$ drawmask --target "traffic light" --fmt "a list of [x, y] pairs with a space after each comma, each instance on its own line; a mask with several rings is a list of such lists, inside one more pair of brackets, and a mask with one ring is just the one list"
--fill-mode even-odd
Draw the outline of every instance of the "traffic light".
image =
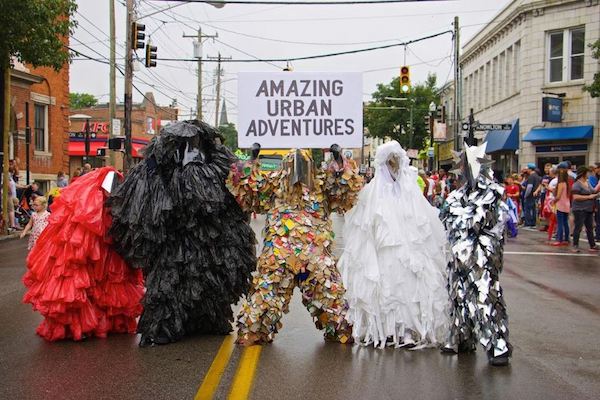
[[409, 66], [402, 66], [400, 70], [400, 89], [401, 93], [406, 94], [410, 93], [410, 85], [411, 87], [410, 78], [410, 70]]
[[145, 25], [134, 22], [132, 24], [131, 38], [132, 42], [132, 49], [136, 50], [137, 49], [144, 49], [145, 29]]
[[152, 67], [156, 67], [157, 62], [156, 64], [157, 53], [156, 55], [157, 50], [157, 46], [152, 46], [149, 42], [146, 46], [145, 62], [145, 66], [149, 68]]

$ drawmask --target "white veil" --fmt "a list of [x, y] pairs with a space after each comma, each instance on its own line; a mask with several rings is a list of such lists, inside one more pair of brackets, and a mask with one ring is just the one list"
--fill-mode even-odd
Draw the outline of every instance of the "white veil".
[[[375, 176], [370, 184], [374, 185], [375, 192], [379, 196], [387, 196], [391, 195], [396, 197], [400, 195], [401, 191], [406, 190], [420, 192], [417, 183], [417, 175], [410, 167], [410, 162], [406, 152], [397, 141], [390, 141], [378, 147], [375, 160], [376, 166]], [[388, 160], [395, 156], [399, 161], [399, 168], [397, 173], [393, 174], [388, 165]]]

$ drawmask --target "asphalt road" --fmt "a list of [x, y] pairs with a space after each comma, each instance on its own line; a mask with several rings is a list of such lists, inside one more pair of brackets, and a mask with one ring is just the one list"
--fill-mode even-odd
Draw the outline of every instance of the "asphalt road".
[[[576, 255], [544, 245], [542, 233], [522, 231], [517, 239], [509, 241], [506, 247], [505, 270], [501, 280], [508, 304], [514, 356], [508, 368], [489, 367], [483, 351], [459, 356], [446, 356], [433, 349], [415, 351], [391, 349], [377, 350], [356, 345], [348, 346], [323, 342], [321, 333], [317, 332], [296, 291], [289, 314], [283, 319], [284, 327], [273, 344], [261, 347], [242, 348], [230, 345], [232, 340], [219, 336], [197, 336], [169, 346], [139, 349], [136, 336], [114, 335], [106, 339], [92, 339], [77, 343], [69, 342], [47, 343], [35, 335], [35, 328], [42, 318], [21, 302], [24, 291], [21, 281], [26, 253], [26, 241], [0, 241], [0, 399], [193, 399], [214, 390], [214, 399], [240, 399], [248, 396], [254, 399], [527, 399], [596, 399], [600, 397], [600, 256]], [[342, 219], [336, 219], [337, 245], [343, 246], [341, 231]], [[252, 224], [258, 232], [261, 225], [260, 218]]]

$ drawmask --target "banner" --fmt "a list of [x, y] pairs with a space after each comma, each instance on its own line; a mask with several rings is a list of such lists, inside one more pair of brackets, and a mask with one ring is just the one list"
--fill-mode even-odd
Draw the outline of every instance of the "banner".
[[254, 142], [260, 143], [263, 148], [328, 148], [336, 142], [343, 148], [362, 148], [363, 125], [362, 92], [362, 77], [360, 73], [301, 72], [243, 72], [238, 74], [238, 147], [243, 148], [250, 148]]

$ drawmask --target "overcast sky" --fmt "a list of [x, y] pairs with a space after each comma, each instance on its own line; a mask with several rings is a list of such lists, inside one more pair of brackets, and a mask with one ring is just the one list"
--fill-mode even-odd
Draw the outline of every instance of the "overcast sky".
[[[286, 58], [344, 51], [402, 42], [451, 29], [454, 16], [460, 16], [462, 45], [511, 1], [507, 0], [482, 1], [477, 0], [421, 2], [396, 4], [315, 6], [249, 5], [227, 5], [220, 9], [204, 4], [192, 4], [147, 0], [136, 0], [138, 14], [158, 51], [158, 56], [168, 58], [193, 58], [193, 39], [183, 38], [183, 34], [196, 34], [199, 26], [205, 34], [218, 34], [217, 42], [207, 38], [203, 47], [203, 56], [221, 56], [237, 59], [262, 58]], [[452, 37], [448, 34], [408, 46], [406, 53], [403, 46], [363, 53], [290, 63], [295, 71], [357, 71], [363, 73], [363, 94], [366, 101], [379, 83], [389, 83], [405, 60], [411, 67], [412, 82], [422, 82], [430, 72], [437, 74], [439, 85], [452, 79]], [[195, 62], [176, 62], [158, 61], [158, 67], [149, 69], [141, 66], [133, 83], [143, 92], [152, 91], [159, 105], [168, 105], [176, 97], [183, 115], [194, 109], [197, 83]], [[78, 0], [78, 12], [74, 15], [79, 25], [71, 39], [71, 46], [85, 54], [97, 58], [109, 58], [109, 0]], [[107, 65], [75, 58], [70, 69], [70, 92], [86, 92], [96, 95], [100, 102], [108, 102], [109, 69]], [[226, 100], [229, 118], [234, 124], [237, 116], [236, 73], [242, 71], [278, 71], [285, 67], [286, 62], [262, 63], [224, 63], [223, 95]], [[215, 63], [204, 63], [204, 76], [205, 120], [214, 123]], [[117, 62], [123, 64], [125, 33], [125, 0], [116, 0]], [[117, 71], [117, 101], [122, 101], [124, 81]], [[170, 6], [174, 8], [149, 16], [144, 16]], [[142, 96], [134, 90], [134, 101], [142, 101]], [[138, 50], [138, 55], [144, 58], [144, 50]]]

